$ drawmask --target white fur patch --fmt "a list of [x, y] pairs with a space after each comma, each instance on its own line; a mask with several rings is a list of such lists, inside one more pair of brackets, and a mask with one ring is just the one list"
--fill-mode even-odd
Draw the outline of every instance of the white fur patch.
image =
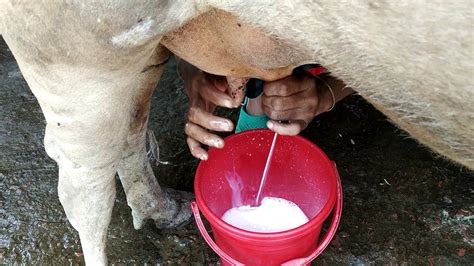
[[151, 33], [150, 29], [155, 23], [154, 19], [148, 17], [130, 29], [113, 36], [111, 40], [114, 45], [122, 47], [131, 47], [143, 44], [150, 36], [151, 38]]

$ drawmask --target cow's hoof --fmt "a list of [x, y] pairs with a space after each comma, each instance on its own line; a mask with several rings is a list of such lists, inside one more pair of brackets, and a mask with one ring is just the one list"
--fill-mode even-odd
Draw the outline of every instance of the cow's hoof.
[[155, 219], [154, 218], [156, 227], [160, 229], [169, 228], [174, 228], [186, 225], [191, 221], [192, 213], [190, 206], [190, 202], [194, 199], [194, 194], [190, 192], [176, 190], [170, 188], [166, 188], [165, 191], [168, 200], [167, 209], [163, 210], [159, 218]]

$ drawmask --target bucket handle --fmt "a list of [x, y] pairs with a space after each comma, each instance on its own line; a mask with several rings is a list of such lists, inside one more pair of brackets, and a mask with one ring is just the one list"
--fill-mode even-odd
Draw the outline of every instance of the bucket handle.
[[[293, 259], [281, 265], [287, 266], [300, 265], [304, 265], [309, 263], [322, 253], [329, 244], [333, 238], [336, 232], [340, 222], [342, 211], [343, 198], [342, 187], [340, 177], [336, 167], [336, 165], [333, 161], [333, 166], [337, 179], [337, 195], [335, 207], [329, 228], [324, 237], [320, 242], [314, 251], [308, 256], [304, 258]], [[230, 256], [221, 249], [218, 246], [213, 240], [207, 231], [202, 221], [197, 203], [194, 200], [191, 204], [192, 211], [197, 225], [200, 232], [203, 237], [212, 250], [219, 255], [222, 260], [232, 265], [240, 266], [244, 264], [237, 261]]]
[[213, 240], [207, 231], [202, 221], [197, 203], [194, 200], [192, 203], [191, 201], [191, 206], [196, 223], [201, 234], [207, 243], [211, 248], [214, 252], [218, 254], [222, 260], [232, 265], [245, 265], [235, 260], [226, 253], [221, 249], [218, 246]]

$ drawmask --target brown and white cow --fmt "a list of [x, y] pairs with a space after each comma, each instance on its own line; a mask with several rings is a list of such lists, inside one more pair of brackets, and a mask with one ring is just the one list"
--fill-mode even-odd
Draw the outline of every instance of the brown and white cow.
[[274, 80], [287, 76], [295, 66], [316, 62], [321, 63], [384, 113], [398, 126], [435, 151], [470, 168], [474, 168], [474, 115], [473, 64], [474, 26], [473, 5], [470, 0], [446, 1], [417, 0], [411, 1], [269, 1], [167, 0], [157, 1], [56, 1], [28, 2], [0, 0], [0, 30], [16, 59], [25, 78], [40, 104], [47, 122], [45, 138], [45, 150], [59, 165], [59, 196], [70, 222], [79, 233], [87, 264], [106, 264], [105, 240], [115, 194], [114, 176], [118, 171], [133, 215], [135, 228], [140, 228], [144, 219], [153, 218], [159, 226], [174, 226], [189, 218], [190, 213], [185, 200], [179, 200], [181, 193], [161, 189], [152, 172], [145, 152], [145, 138], [151, 95], [171, 51], [207, 72], [235, 78], [257, 77], [266, 80]]

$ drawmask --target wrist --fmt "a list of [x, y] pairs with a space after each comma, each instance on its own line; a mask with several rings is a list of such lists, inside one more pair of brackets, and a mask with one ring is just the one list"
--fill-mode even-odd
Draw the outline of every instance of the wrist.
[[315, 81], [316, 87], [318, 94], [319, 101], [315, 116], [329, 111], [333, 109], [336, 102], [336, 99], [332, 88], [330, 84], [325, 80], [326, 78], [324, 77], [316, 76], [314, 77]]
[[333, 77], [329, 75], [323, 75], [316, 77], [319, 78], [319, 82], [317, 81], [317, 86], [321, 86], [319, 91], [321, 96], [320, 106], [318, 109], [318, 114], [330, 111], [334, 106], [338, 102], [347, 96], [356, 92], [351, 88], [346, 86], [342, 80]]

